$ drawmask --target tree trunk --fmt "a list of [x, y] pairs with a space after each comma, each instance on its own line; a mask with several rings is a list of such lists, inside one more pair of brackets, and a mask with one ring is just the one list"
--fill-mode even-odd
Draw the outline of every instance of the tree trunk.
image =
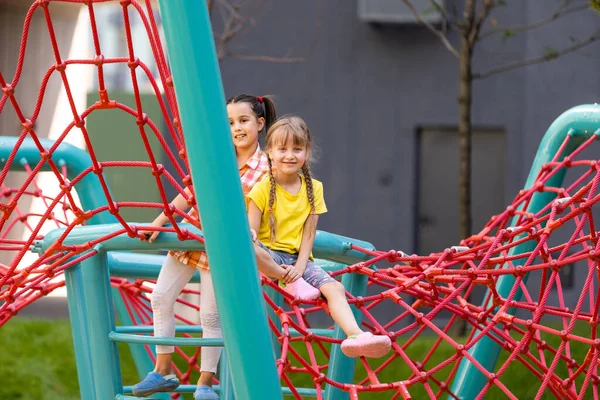
[[458, 102], [459, 106], [459, 122], [458, 126], [460, 163], [459, 164], [459, 186], [460, 218], [460, 233], [461, 239], [468, 238], [471, 234], [472, 217], [471, 216], [471, 154], [472, 124], [471, 117], [472, 95], [472, 73], [471, 69], [472, 55], [472, 50], [467, 37], [464, 33], [461, 37], [460, 66], [460, 78]]
[[[459, 122], [458, 126], [459, 144], [459, 185], [460, 235], [461, 239], [465, 239], [471, 236], [471, 227], [472, 223], [471, 208], [471, 160], [472, 122], [471, 118], [472, 96], [472, 48], [469, 42], [467, 34], [463, 33], [461, 37], [460, 62], [460, 77], [458, 102], [459, 106]], [[466, 320], [462, 319], [457, 322], [457, 332], [459, 336], [465, 336], [467, 332], [467, 324]]]

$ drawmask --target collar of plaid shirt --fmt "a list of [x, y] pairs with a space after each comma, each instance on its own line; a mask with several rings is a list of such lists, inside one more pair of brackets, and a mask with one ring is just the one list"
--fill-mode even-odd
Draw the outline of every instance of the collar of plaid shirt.
[[239, 169], [245, 168], [243, 167], [246, 166], [252, 169], [257, 169], [260, 163], [260, 160], [263, 152], [260, 146], [261, 145], [257, 145], [257, 148], [253, 156], [248, 159], [244, 166], [243, 166]]

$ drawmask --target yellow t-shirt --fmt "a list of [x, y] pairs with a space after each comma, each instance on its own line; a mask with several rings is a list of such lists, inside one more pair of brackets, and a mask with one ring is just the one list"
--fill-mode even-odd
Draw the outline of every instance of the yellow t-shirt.
[[[251, 198], [262, 213], [261, 224], [257, 234], [258, 240], [271, 250], [281, 251], [296, 255], [299, 251], [302, 239], [304, 224], [311, 212], [304, 176], [300, 175], [301, 180], [301, 187], [298, 194], [292, 194], [276, 184], [276, 199], [273, 205], [273, 212], [276, 219], [276, 241], [271, 243], [269, 220], [270, 216], [269, 203], [269, 197], [271, 185], [268, 175], [253, 187], [246, 197], [247, 206]], [[323, 195], [323, 184], [319, 181], [312, 178], [315, 210], [316, 214], [324, 214], [327, 210]]]

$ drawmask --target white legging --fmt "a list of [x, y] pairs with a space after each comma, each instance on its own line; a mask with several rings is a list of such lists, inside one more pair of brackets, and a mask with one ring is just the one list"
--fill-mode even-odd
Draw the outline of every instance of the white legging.
[[[174, 307], [179, 294], [189, 282], [197, 269], [180, 262], [168, 254], [160, 272], [151, 299], [151, 303], [154, 315], [154, 336], [159, 337], [175, 337], [175, 324]], [[222, 338], [222, 331], [210, 272], [200, 270], [200, 276], [201, 280], [200, 315], [204, 338]], [[201, 360], [200, 371], [216, 373], [222, 347], [203, 347], [201, 351]], [[174, 353], [174, 346], [156, 345], [157, 354]]]

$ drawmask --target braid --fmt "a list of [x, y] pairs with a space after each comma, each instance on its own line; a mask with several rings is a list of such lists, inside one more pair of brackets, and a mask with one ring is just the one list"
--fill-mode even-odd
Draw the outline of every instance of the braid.
[[311, 214], [315, 214], [314, 195], [314, 191], [312, 182], [312, 178], [309, 167], [306, 163], [302, 166], [303, 177], [304, 175], [307, 190], [307, 194], [309, 202], [311, 209]]
[[308, 227], [310, 236], [314, 235], [316, 230], [316, 226], [313, 219], [310, 217], [316, 215], [314, 191], [311, 173], [309, 167], [307, 163], [305, 163], [302, 168], [302, 172], [304, 177], [307, 191], [307, 195], [311, 209], [311, 212], [308, 218], [311, 218], [311, 222], [310, 222]]
[[275, 216], [273, 212], [273, 207], [276, 197], [276, 183], [273, 175], [272, 168], [272, 163], [271, 158], [267, 156], [269, 171], [270, 186], [269, 201], [269, 211], [270, 215], [269, 218], [270, 234], [270, 238], [271, 242], [275, 242], [276, 238], [276, 220]]

